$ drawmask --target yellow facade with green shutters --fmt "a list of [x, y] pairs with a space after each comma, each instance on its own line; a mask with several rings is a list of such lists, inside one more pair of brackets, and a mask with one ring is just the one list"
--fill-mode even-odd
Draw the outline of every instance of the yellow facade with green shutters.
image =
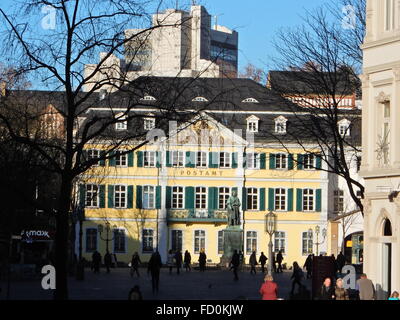
[[[119, 232], [109, 232], [109, 251], [116, 254], [118, 261], [129, 262], [133, 253], [137, 251], [141, 255], [142, 261], [147, 261], [152, 251], [158, 249], [165, 263], [168, 250], [187, 250], [191, 253], [193, 262], [197, 262], [199, 250], [204, 249], [209, 263], [218, 264], [223, 253], [222, 231], [226, 228], [227, 220], [224, 205], [234, 187], [242, 203], [242, 226], [244, 233], [243, 249], [246, 261], [254, 249], [258, 257], [262, 251], [268, 256], [268, 237], [265, 231], [265, 215], [270, 209], [278, 214], [277, 231], [273, 240], [275, 250], [283, 250], [284, 262], [290, 265], [295, 261], [303, 265], [308, 254], [316, 251], [316, 238], [308, 240], [308, 230], [318, 225], [322, 228], [327, 228], [328, 174], [318, 169], [321, 163], [318, 157], [303, 159], [304, 151], [293, 145], [289, 154], [277, 146], [259, 143], [251, 150], [245, 140], [225, 130], [220, 133], [226, 144], [221, 148], [184, 143], [178, 138], [176, 143], [170, 144], [167, 140], [156, 146], [152, 145], [145, 146], [121, 158], [113, 159], [101, 164], [82, 177], [77, 196], [85, 206], [86, 220], [83, 224], [82, 252], [86, 259], [91, 259], [93, 250], [98, 250], [103, 256], [106, 250], [106, 230], [99, 234], [98, 225], [108, 223]], [[330, 252], [326, 241], [319, 245], [319, 252]], [[257, 154], [254, 169], [247, 162], [253, 163], [251, 154]], [[88, 146], [87, 150], [102, 149], [102, 145]], [[315, 168], [306, 169], [309, 159]], [[92, 184], [98, 187], [90, 190]], [[285, 158], [277, 154], [286, 154]]]

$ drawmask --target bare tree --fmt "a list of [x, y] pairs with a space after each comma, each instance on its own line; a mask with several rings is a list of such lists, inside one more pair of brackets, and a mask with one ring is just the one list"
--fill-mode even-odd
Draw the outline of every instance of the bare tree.
[[266, 82], [267, 77], [267, 73], [263, 70], [261, 68], [257, 68], [257, 67], [250, 63], [245, 66], [243, 71], [239, 74], [239, 78], [248, 78], [253, 80], [261, 84], [265, 84]]

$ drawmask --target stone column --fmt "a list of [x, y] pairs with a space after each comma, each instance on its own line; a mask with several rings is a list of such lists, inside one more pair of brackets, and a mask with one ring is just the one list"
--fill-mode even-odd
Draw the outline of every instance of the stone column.
[[167, 219], [166, 198], [165, 198], [167, 183], [168, 185], [168, 176], [167, 172], [168, 168], [166, 166], [166, 145], [162, 144], [159, 151], [160, 151], [162, 155], [161, 160], [161, 167], [159, 170], [158, 181], [158, 185], [161, 186], [161, 209], [157, 209], [159, 210], [157, 222], [158, 226], [158, 232], [157, 237], [158, 249], [161, 256], [163, 262], [165, 262], [167, 258], [168, 244], [168, 232], [169, 234]]
[[371, 155], [369, 150], [374, 148], [369, 148], [369, 144], [373, 142], [369, 140], [371, 139], [372, 135], [369, 135], [369, 125], [371, 125], [371, 119], [369, 119], [369, 111], [372, 106], [370, 105], [371, 101], [370, 96], [370, 82], [368, 73], [361, 76], [362, 80], [363, 99], [362, 100], [362, 138], [363, 136], [362, 143], [362, 171], [367, 171], [373, 163], [369, 162], [374, 158], [370, 158], [373, 154]]
[[393, 71], [393, 77], [394, 81], [393, 84], [393, 88], [391, 96], [391, 113], [392, 111], [391, 119], [392, 123], [391, 124], [391, 131], [392, 129], [391, 138], [391, 143], [390, 147], [394, 149], [391, 154], [393, 157], [393, 164], [395, 168], [400, 168], [400, 145], [397, 140], [398, 137], [400, 137], [400, 127], [398, 124], [398, 119], [400, 119], [400, 107], [399, 109], [400, 101], [400, 68], [395, 68]]

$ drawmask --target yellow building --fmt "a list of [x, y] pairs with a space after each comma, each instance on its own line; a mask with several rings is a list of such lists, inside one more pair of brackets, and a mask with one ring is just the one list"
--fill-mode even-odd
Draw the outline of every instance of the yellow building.
[[[102, 161], [81, 179], [78, 198], [85, 207], [86, 220], [83, 224], [83, 255], [88, 260], [96, 249], [104, 256], [108, 242], [110, 252], [116, 254], [118, 261], [129, 262], [133, 253], [137, 251], [143, 261], [147, 261], [154, 250], [158, 249], [165, 263], [168, 250], [187, 250], [191, 253], [193, 262], [197, 262], [200, 250], [204, 248], [209, 263], [218, 264], [223, 253], [223, 240], [222, 231], [227, 227], [225, 204], [233, 189], [237, 189], [242, 205], [242, 226], [244, 233], [243, 248], [246, 262], [253, 250], [259, 256], [262, 251], [268, 256], [268, 236], [265, 230], [265, 216], [269, 209], [277, 213], [277, 229], [273, 241], [275, 253], [281, 250], [288, 267], [295, 261], [303, 264], [308, 254], [316, 253], [317, 237], [309, 238], [309, 229], [327, 228], [328, 204], [328, 174], [320, 169], [323, 164], [317, 148], [311, 144], [307, 152], [291, 141], [286, 142], [284, 149], [276, 138], [265, 134], [267, 130], [283, 139], [294, 120], [283, 99], [277, 97], [269, 90], [249, 80], [235, 79], [235, 107], [231, 109], [219, 108], [211, 104], [201, 112], [199, 119], [189, 126], [179, 125], [175, 133], [126, 154], [118, 155], [107, 161]], [[97, 143], [86, 147], [88, 157], [98, 157], [106, 146]], [[329, 229], [327, 238], [319, 237], [318, 250], [329, 254]], [[211, 97], [202, 97], [194, 96], [193, 104], [202, 103]], [[120, 150], [132, 150], [136, 145], [125, 144]], [[221, 81], [218, 79], [199, 79], [206, 82]], [[148, 130], [154, 125], [145, 122]], [[108, 237], [106, 223], [110, 225]]]

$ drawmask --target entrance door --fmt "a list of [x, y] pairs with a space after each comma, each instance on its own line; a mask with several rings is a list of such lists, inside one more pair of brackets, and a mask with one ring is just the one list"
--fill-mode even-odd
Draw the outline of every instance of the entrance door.
[[383, 298], [386, 299], [390, 296], [391, 292], [391, 279], [392, 251], [392, 244], [390, 243], [385, 243], [384, 245], [383, 243], [382, 270], [382, 289], [384, 296]]

